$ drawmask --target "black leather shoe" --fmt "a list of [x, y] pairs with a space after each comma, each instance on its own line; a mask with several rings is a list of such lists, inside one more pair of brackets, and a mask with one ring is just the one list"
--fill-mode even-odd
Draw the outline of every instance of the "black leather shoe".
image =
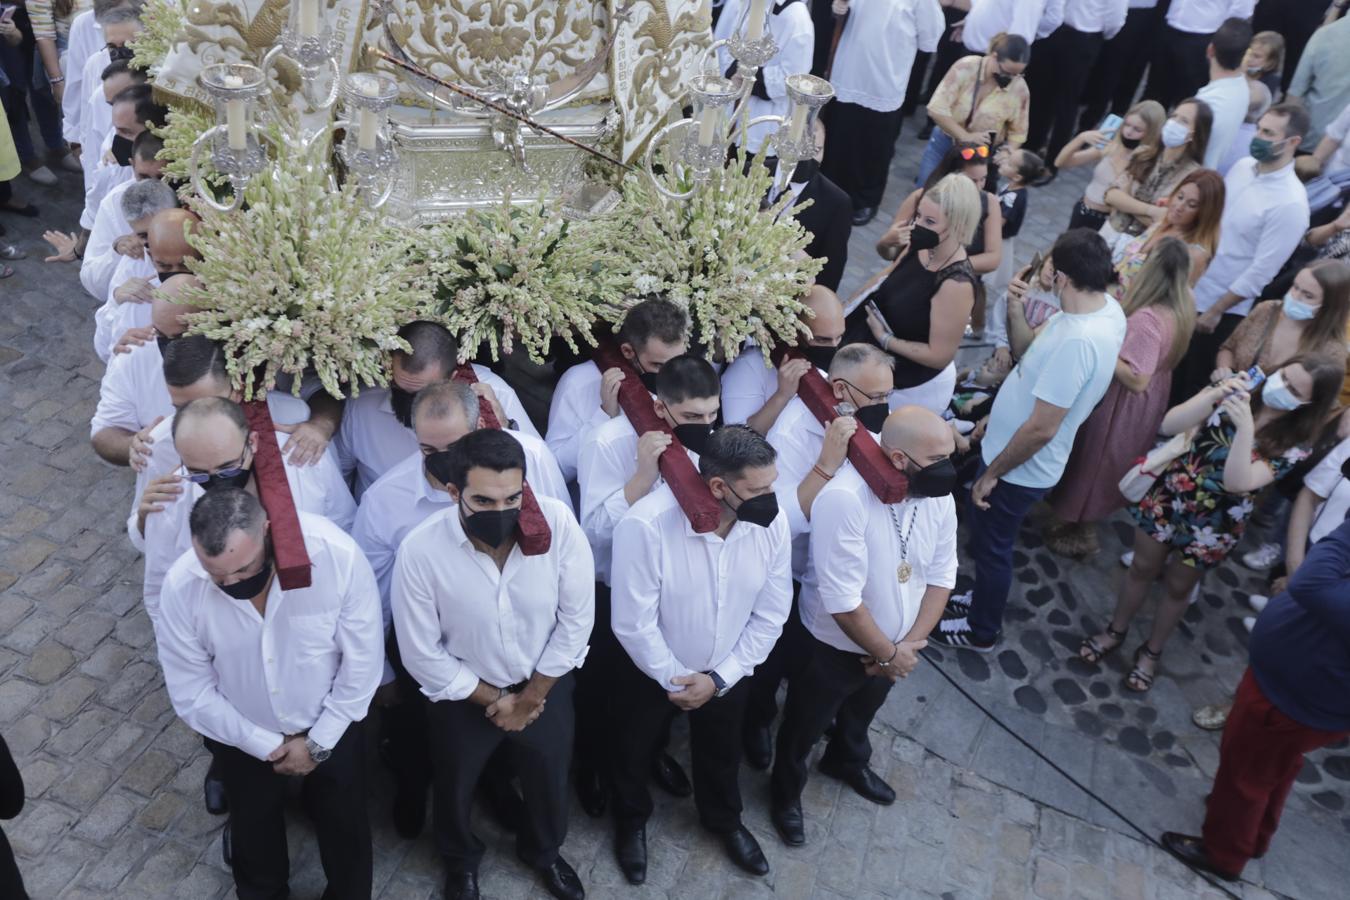
[[445, 900], [479, 900], [480, 896], [476, 871], [451, 871], [447, 876], [444, 892]]
[[228, 802], [224, 784], [215, 772], [214, 763], [208, 770], [203, 783], [205, 809], [212, 815], [222, 815], [228, 812]]
[[222, 851], [222, 859], [225, 866], [231, 868], [233, 864], [233, 854], [231, 824], [228, 819], [223, 828], [221, 837]]
[[607, 808], [608, 795], [604, 783], [597, 772], [577, 770], [575, 788], [580, 803], [584, 811], [592, 818], [603, 816]]
[[859, 227], [867, 225], [876, 215], [877, 210], [876, 207], [863, 207], [855, 210], [852, 216], [852, 222], [854, 226]]
[[480, 782], [483, 792], [482, 797], [493, 819], [503, 830], [515, 834], [524, 818], [524, 804], [512, 781], [496, 779], [485, 779]]
[[800, 803], [795, 803], [784, 806], [773, 806], [771, 810], [771, 818], [774, 825], [784, 843], [790, 846], [803, 846], [806, 842], [804, 824], [804, 818]]
[[560, 900], [584, 900], [585, 892], [580, 880], [573, 868], [559, 855], [551, 864], [538, 870], [549, 893]]
[[769, 866], [760, 846], [755, 838], [743, 825], [722, 836], [729, 857], [739, 868], [753, 875], [762, 876], [768, 874]]
[[1237, 882], [1241, 874], [1224, 871], [1214, 866], [1208, 856], [1201, 837], [1181, 834], [1174, 832], [1164, 832], [1161, 837], [1161, 843], [1166, 850], [1183, 862], [1192, 867], [1209, 873], [1227, 882]]
[[426, 804], [426, 791], [425, 784], [398, 784], [393, 804], [392, 817], [395, 828], [400, 837], [409, 840], [417, 838], [423, 830]]
[[653, 763], [651, 773], [652, 780], [662, 789], [674, 797], [681, 798], [692, 795], [693, 789], [690, 780], [678, 762], [669, 753], [662, 753]]
[[768, 726], [753, 725], [746, 723], [743, 728], [743, 749], [745, 760], [752, 768], [762, 771], [767, 770], [771, 764], [773, 751], [770, 730]]
[[870, 801], [883, 806], [889, 806], [896, 800], [896, 794], [890, 786], [868, 767], [851, 768], [847, 769], [826, 764], [822, 761], [818, 768], [822, 773], [842, 781], [849, 785], [857, 794]]
[[647, 848], [644, 826], [624, 832], [615, 831], [615, 851], [618, 864], [628, 882], [633, 885], [640, 885], [645, 882], [647, 870]]

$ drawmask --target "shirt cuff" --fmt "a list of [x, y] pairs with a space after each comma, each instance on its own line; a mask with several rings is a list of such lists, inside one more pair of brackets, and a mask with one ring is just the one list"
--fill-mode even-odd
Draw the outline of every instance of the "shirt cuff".
[[535, 666], [536, 672], [547, 677], [559, 678], [571, 671], [580, 668], [584, 663], [589, 651], [589, 645], [584, 645], [575, 656], [568, 656], [560, 650], [547, 646]]
[[447, 685], [440, 690], [435, 692], [429, 691], [424, 687], [422, 691], [432, 702], [447, 701], [458, 701], [468, 699], [477, 687], [481, 679], [465, 665], [461, 664], [457, 672]]
[[326, 708], [308, 732], [308, 736], [320, 747], [331, 750], [335, 747], [342, 737], [351, 721]]
[[854, 611], [862, 605], [862, 599], [860, 594], [830, 595], [823, 592], [818, 593], [823, 610], [832, 615], [847, 613]]
[[259, 727], [254, 727], [251, 734], [247, 737], [243, 745], [238, 748], [260, 760], [266, 761], [268, 756], [278, 748], [285, 740], [284, 735], [272, 732]]
[[750, 673], [733, 655], [728, 657], [712, 669], [721, 677], [727, 688], [731, 688]]

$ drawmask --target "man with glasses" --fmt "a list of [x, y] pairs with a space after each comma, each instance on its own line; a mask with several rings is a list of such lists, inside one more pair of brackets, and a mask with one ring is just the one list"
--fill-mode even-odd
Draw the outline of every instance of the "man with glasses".
[[158, 213], [178, 207], [177, 196], [170, 186], [159, 180], [152, 179], [128, 183], [125, 189], [108, 196], [120, 198], [120, 214], [126, 222], [129, 232], [118, 238], [111, 248], [117, 262], [108, 282], [108, 291], [103, 306], [96, 311], [94, 344], [97, 355], [106, 363], [118, 341], [130, 328], [143, 328], [150, 325], [150, 303], [153, 289], [160, 282], [148, 251], [148, 234], [152, 220]]
[[808, 634], [803, 668], [790, 678], [771, 783], [771, 817], [784, 842], [794, 846], [806, 843], [801, 797], [807, 778], [807, 756], [832, 721], [836, 730], [818, 766], [821, 772], [843, 781], [862, 797], [884, 806], [894, 802], [895, 792], [870, 766], [869, 726], [895, 681], [913, 672], [928, 636], [941, 618], [957, 572], [955, 503], [950, 495], [958, 479], [950, 458], [956, 447], [952, 431], [939, 416], [919, 406], [905, 406], [887, 416], [878, 441], [890, 464], [908, 476], [908, 494], [901, 503], [883, 504], [852, 466], [841, 472], [814, 498], [809, 559], [800, 594], [800, 618]]

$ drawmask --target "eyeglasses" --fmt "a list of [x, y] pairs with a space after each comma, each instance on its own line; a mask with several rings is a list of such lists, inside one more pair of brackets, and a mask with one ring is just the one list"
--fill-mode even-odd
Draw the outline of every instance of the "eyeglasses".
[[839, 378], [834, 379], [844, 384], [850, 389], [868, 400], [872, 404], [888, 401], [889, 391], [880, 392], [879, 396], [866, 393], [846, 379]]
[[988, 145], [978, 145], [980, 146], [960, 148], [959, 153], [963, 160], [969, 161], [973, 159], [977, 156], [982, 159], [988, 158], [990, 152]]
[[234, 478], [246, 471], [243, 464], [247, 449], [247, 445], [237, 461], [213, 472], [194, 472], [184, 467], [186, 472], [185, 479], [194, 484], [201, 485], [206, 483], [213, 478]]

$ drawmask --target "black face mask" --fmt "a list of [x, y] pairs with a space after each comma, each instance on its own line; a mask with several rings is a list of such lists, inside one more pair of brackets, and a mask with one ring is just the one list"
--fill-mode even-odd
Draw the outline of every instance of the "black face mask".
[[1128, 150], [1134, 150], [1141, 142], [1141, 138], [1129, 138], [1122, 135], [1120, 138], [1121, 145]]
[[[776, 494], [771, 492], [742, 500], [740, 505], [733, 510], [738, 520], [761, 527], [768, 527], [778, 515], [779, 509]], [[728, 485], [728, 490], [740, 500], [739, 495]]]
[[252, 475], [252, 466], [236, 474], [229, 476], [214, 474], [209, 475], [206, 481], [200, 484], [204, 492], [209, 493], [215, 490], [227, 488], [244, 488], [248, 483]]
[[1006, 89], [1012, 82], [1015, 76], [999, 72], [994, 72], [993, 79], [999, 88]]
[[721, 423], [720, 412], [718, 420], [715, 424], [681, 424], [672, 427], [675, 437], [690, 451], [701, 456], [705, 451], [712, 434]]
[[510, 538], [515, 532], [520, 513], [520, 509], [492, 510], [477, 511], [465, 517], [465, 507], [461, 499], [460, 506], [460, 517], [463, 528], [469, 536], [495, 549], [499, 547]]
[[156, 333], [156, 341], [161, 354], [163, 355], [174, 338], [167, 335]]
[[266, 586], [272, 574], [273, 568], [270, 545], [262, 567], [257, 574], [229, 585], [217, 585], [221, 590], [233, 599], [244, 601], [249, 600], [258, 595]]
[[404, 427], [412, 428], [412, 407], [415, 393], [410, 392], [391, 382], [389, 389], [392, 409], [397, 419]]
[[808, 158], [798, 162], [790, 179], [790, 183], [803, 183], [808, 182], [816, 175], [819, 170], [819, 161], [813, 158]]
[[919, 498], [936, 498], [950, 495], [955, 488], [958, 476], [955, 465], [949, 457], [912, 472], [907, 471], [909, 496]]
[[873, 434], [880, 434], [889, 413], [888, 402], [883, 402], [872, 404], [859, 408], [855, 411], [854, 416], [863, 427]]
[[913, 250], [930, 250], [938, 246], [940, 242], [940, 237], [937, 232], [922, 225], [915, 225], [911, 231], [910, 240], [910, 245]]
[[111, 143], [111, 152], [119, 166], [130, 166], [132, 163], [132, 148], [133, 144], [132, 140], [119, 136], [114, 136]]
[[818, 369], [828, 371], [838, 348], [834, 346], [821, 346], [808, 344], [798, 348], [802, 355]]
[[453, 450], [448, 449], [429, 454], [424, 457], [424, 463], [425, 471], [433, 478], [443, 485], [448, 485], [452, 469]]

